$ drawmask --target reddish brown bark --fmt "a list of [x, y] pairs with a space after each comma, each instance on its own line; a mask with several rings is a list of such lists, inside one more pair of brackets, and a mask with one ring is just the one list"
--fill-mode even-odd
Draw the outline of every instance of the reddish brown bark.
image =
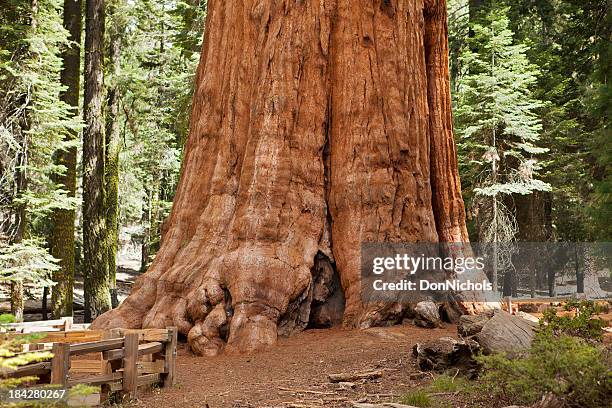
[[[348, 326], [368, 326], [401, 316], [405, 306], [397, 304], [363, 307], [360, 298], [360, 244], [366, 242], [467, 241], [451, 124], [444, 1], [388, 0], [214, 1], [208, 3], [207, 29], [197, 78], [190, 132], [179, 186], [159, 254], [123, 305], [95, 320], [94, 327], [158, 327], [176, 324], [197, 353], [215, 354], [226, 345], [230, 350], [251, 351], [274, 343], [279, 332], [285, 334], [312, 324], [311, 307], [331, 295], [330, 267], [337, 269], [346, 301], [343, 323]], [[317, 320], [332, 322], [339, 308], [316, 308]]]

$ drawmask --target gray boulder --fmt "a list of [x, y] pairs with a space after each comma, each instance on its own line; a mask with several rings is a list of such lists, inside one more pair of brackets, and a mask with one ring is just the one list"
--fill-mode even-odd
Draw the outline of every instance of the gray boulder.
[[485, 354], [501, 352], [513, 354], [523, 351], [529, 348], [534, 337], [538, 325], [535, 323], [517, 316], [515, 316], [503, 311], [495, 311], [493, 317], [485, 323], [482, 330], [473, 337], [480, 345]]
[[441, 320], [438, 306], [434, 302], [430, 301], [422, 301], [417, 304], [414, 310], [415, 316], [414, 320], [414, 324], [420, 327], [429, 328], [433, 328], [440, 327], [442, 323]]

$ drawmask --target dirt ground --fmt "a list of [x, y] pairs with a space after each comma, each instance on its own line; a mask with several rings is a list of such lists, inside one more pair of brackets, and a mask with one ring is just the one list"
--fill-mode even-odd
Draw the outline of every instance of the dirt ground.
[[[244, 408], [249, 407], [350, 407], [352, 401], [369, 402], [387, 402], [395, 400], [424, 381], [410, 354], [414, 343], [444, 336], [456, 337], [456, 326], [449, 325], [439, 329], [425, 329], [405, 325], [386, 328], [375, 328], [364, 330], [309, 330], [288, 338], [280, 339], [278, 345], [269, 351], [251, 355], [231, 356], [225, 355], [209, 358], [192, 356], [184, 344], [179, 348], [177, 386], [170, 389], [160, 389], [143, 393], [137, 402], [130, 404], [130, 407]], [[369, 370], [382, 370], [384, 374], [381, 379], [353, 383], [355, 388], [345, 388], [329, 382], [327, 374], [361, 372]]]

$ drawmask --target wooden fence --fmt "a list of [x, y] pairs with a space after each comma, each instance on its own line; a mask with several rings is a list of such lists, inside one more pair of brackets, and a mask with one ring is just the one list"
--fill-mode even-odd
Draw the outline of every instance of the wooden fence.
[[105, 401], [111, 392], [119, 392], [124, 398], [135, 399], [139, 387], [157, 384], [165, 387], [174, 385], [177, 347], [177, 329], [173, 327], [166, 329], [125, 330], [117, 329], [106, 331], [81, 330], [61, 332], [47, 332], [39, 333], [42, 337], [27, 346], [27, 350], [51, 349], [53, 356], [52, 360], [23, 366], [9, 373], [9, 377], [38, 376], [41, 383], [54, 384], [69, 388], [77, 384], [100, 386], [100, 400]]

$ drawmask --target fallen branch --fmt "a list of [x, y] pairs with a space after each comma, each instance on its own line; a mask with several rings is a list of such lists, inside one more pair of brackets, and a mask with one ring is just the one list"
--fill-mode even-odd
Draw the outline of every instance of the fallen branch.
[[351, 382], [359, 380], [370, 380], [379, 378], [383, 376], [383, 371], [378, 370], [376, 371], [372, 371], [360, 373], [353, 373], [331, 374], [328, 375], [329, 381], [333, 383], [344, 382]]
[[333, 392], [329, 392], [310, 390], [298, 389], [294, 389], [283, 387], [278, 387], [278, 389], [282, 391], [294, 393], [299, 394], [299, 393], [306, 394], [327, 395], [335, 395], [335, 393]]

